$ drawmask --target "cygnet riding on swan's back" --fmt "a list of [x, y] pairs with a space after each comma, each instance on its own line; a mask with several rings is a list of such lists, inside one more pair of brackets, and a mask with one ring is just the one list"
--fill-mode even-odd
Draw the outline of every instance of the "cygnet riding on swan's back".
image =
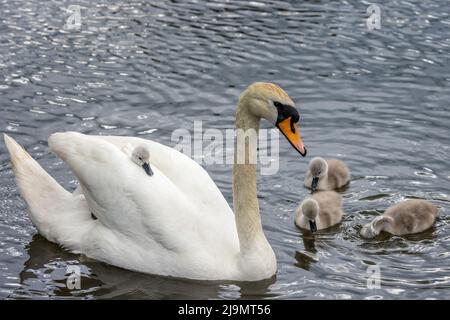
[[346, 185], [350, 180], [350, 171], [343, 161], [336, 159], [328, 159], [326, 160], [320, 157], [315, 157], [310, 161], [307, 173], [304, 181], [304, 185], [314, 191], [319, 190], [332, 190], [337, 189]]
[[[143, 145], [139, 145], [133, 149], [130, 156], [132, 161], [139, 166], [143, 168], [147, 175], [152, 176], [153, 172], [150, 165], [150, 154], [147, 148]], [[126, 147], [122, 148], [122, 150], [129, 155], [131, 147], [128, 144]]]
[[[12, 166], [20, 192], [28, 205], [31, 219], [41, 234], [48, 239], [72, 251], [124, 268], [147, 273], [203, 280], [235, 280], [252, 281], [270, 278], [276, 273], [277, 265], [275, 255], [263, 232], [256, 190], [256, 164], [248, 162], [249, 154], [256, 154], [256, 146], [247, 139], [238, 140], [235, 149], [245, 150], [245, 163], [235, 161], [233, 168], [233, 191], [234, 215], [223, 196], [206, 171], [192, 159], [177, 151], [153, 141], [133, 137], [89, 136], [72, 132], [53, 134], [49, 139], [49, 148], [64, 160], [78, 179], [81, 187], [79, 191], [72, 194], [63, 189], [34, 159], [11, 138], [5, 135], [5, 142], [11, 156]], [[298, 152], [305, 156], [306, 151], [300, 138], [297, 126], [299, 115], [292, 100], [279, 86], [269, 83], [254, 83], [245, 90], [240, 97], [236, 113], [236, 129], [259, 131], [260, 118], [266, 119], [278, 128]], [[128, 144], [133, 148], [143, 145], [152, 156], [150, 160], [154, 174], [150, 180], [121, 149]], [[98, 219], [93, 221], [91, 211]]]

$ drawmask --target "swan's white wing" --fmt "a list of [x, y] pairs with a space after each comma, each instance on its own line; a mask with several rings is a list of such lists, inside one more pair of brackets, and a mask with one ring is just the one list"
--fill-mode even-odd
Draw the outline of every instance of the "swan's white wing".
[[150, 150], [150, 162], [152, 166], [155, 166], [183, 192], [191, 201], [195, 201], [197, 205], [201, 206], [203, 211], [215, 216], [222, 215], [235, 217], [227, 202], [218, 188], [207, 172], [196, 162], [184, 154], [174, 149], [154, 141], [135, 137], [115, 136], [95, 136], [98, 138], [110, 142], [120, 149], [130, 145], [132, 149], [139, 145], [144, 145]]
[[[91, 233], [85, 249], [93, 257], [124, 267], [131, 268], [117, 255], [132, 251], [126, 256], [128, 263], [136, 266], [143, 262], [138, 259], [145, 259], [139, 254], [147, 250], [146, 259], [153, 256], [164, 264], [165, 257], [173, 257], [175, 263], [180, 263], [179, 259], [188, 259], [184, 263], [193, 265], [200, 271], [199, 264], [211, 269], [211, 265], [219, 265], [239, 253], [239, 244], [233, 214], [216, 214], [210, 211], [211, 206], [192, 198], [160, 170], [156, 163], [151, 163], [155, 175], [148, 177], [142, 168], [135, 164], [118, 148], [111, 143], [97, 137], [88, 136], [77, 133], [68, 132], [55, 134], [50, 137], [49, 142], [50, 148], [68, 164], [79, 180], [90, 209], [98, 218], [101, 225], [97, 231]], [[216, 188], [210, 192], [210, 185], [202, 186], [199, 180], [197, 189], [205, 194], [216, 195]], [[149, 270], [147, 265], [146, 272], [155, 272], [161, 274], [162, 270]], [[182, 177], [189, 175], [187, 170]]]

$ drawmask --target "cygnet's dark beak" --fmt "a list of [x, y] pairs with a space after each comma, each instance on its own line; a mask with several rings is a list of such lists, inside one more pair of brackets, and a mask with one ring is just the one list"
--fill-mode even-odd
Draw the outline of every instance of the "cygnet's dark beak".
[[315, 220], [313, 221], [309, 220], [310, 229], [312, 233], [313, 233], [317, 231], [317, 226]]
[[152, 176], [153, 174], [153, 172], [149, 164], [150, 163], [145, 162], [142, 166], [144, 169], [147, 175]]
[[312, 179], [311, 188], [314, 191], [316, 191], [317, 185], [318, 185], [319, 177], [315, 177]]

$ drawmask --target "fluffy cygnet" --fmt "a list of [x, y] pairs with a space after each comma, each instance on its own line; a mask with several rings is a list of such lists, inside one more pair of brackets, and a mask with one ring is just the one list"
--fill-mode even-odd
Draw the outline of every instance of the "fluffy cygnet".
[[131, 155], [131, 160], [138, 165], [143, 168], [147, 175], [152, 176], [153, 172], [150, 166], [150, 162], [149, 161], [150, 155], [148, 149], [143, 146], [138, 146], [136, 147], [135, 147]]
[[315, 157], [310, 161], [308, 170], [305, 178], [304, 183], [306, 187], [312, 189], [313, 191], [320, 190], [333, 190], [345, 186], [350, 180], [350, 170], [343, 161], [336, 159], [328, 159], [326, 160], [320, 157]]
[[377, 217], [371, 222], [365, 225], [360, 232], [361, 236], [365, 238], [372, 238], [378, 235], [381, 231], [385, 231], [394, 235], [401, 235], [417, 233], [424, 231], [432, 226], [438, 214], [438, 208], [429, 202], [424, 200], [408, 200], [399, 203], [387, 209], [383, 215]]
[[341, 222], [343, 213], [341, 207], [342, 203], [341, 196], [337, 193], [333, 191], [325, 191], [321, 192], [318, 192], [303, 201], [297, 209], [295, 223], [298, 227], [309, 230], [312, 232], [330, 227]]

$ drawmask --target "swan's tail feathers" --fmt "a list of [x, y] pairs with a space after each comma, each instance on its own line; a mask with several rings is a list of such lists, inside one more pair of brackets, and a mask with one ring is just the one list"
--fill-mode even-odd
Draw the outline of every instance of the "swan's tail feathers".
[[55, 241], [55, 222], [61, 218], [57, 215], [64, 215], [64, 207], [71, 206], [70, 199], [72, 198], [70, 193], [63, 188], [12, 138], [4, 133], [4, 140], [10, 155], [12, 167], [20, 193], [26, 202], [30, 212], [30, 218], [41, 233], [51, 241]]

